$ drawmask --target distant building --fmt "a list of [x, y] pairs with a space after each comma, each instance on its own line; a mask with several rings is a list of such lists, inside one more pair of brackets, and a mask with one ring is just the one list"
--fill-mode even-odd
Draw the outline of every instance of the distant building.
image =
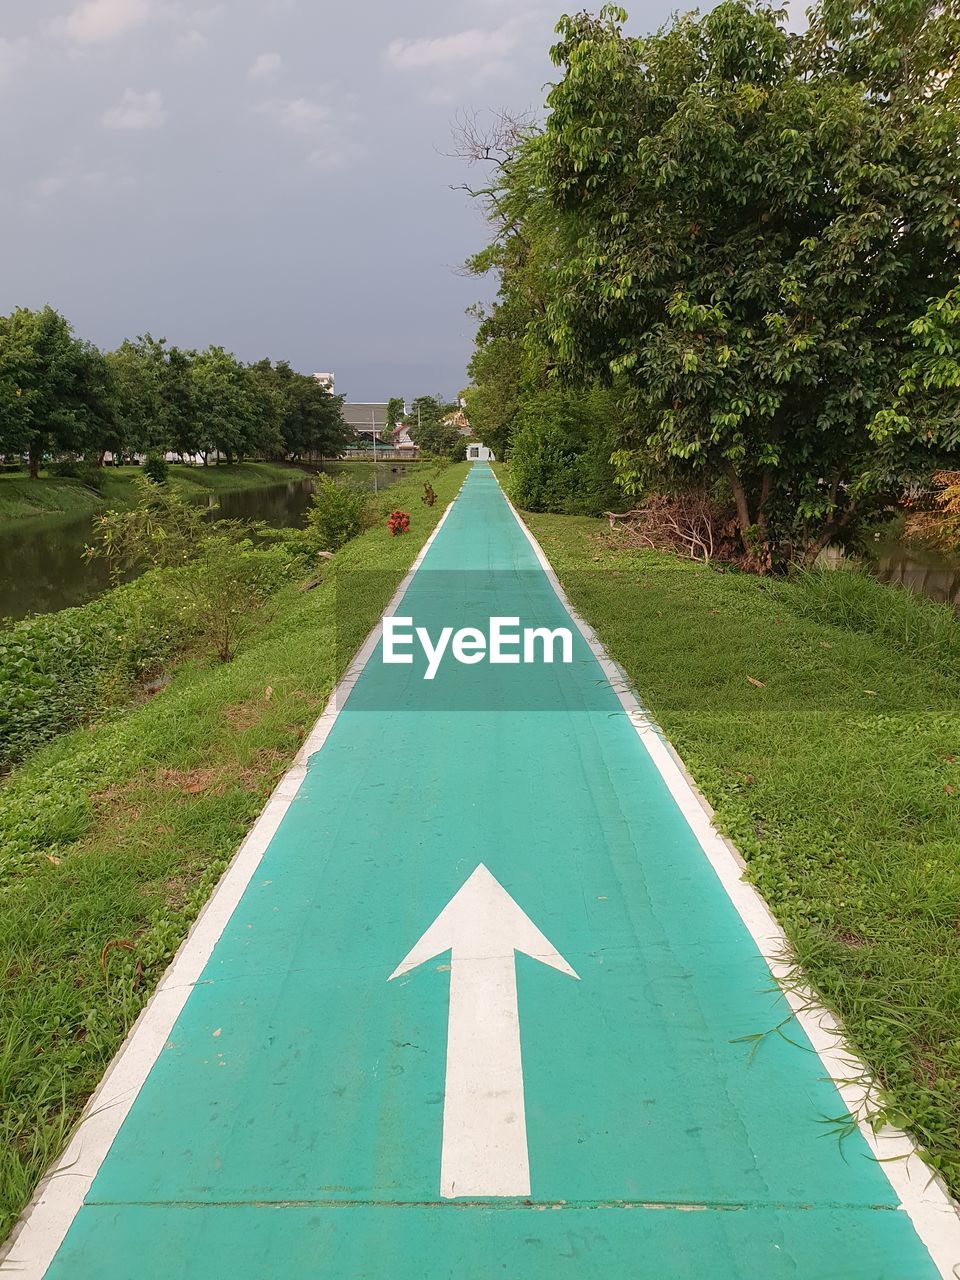
[[467, 446], [466, 453], [467, 460], [472, 461], [480, 461], [491, 462], [495, 460], [493, 452], [486, 446], [480, 443], [472, 443]]
[[332, 372], [318, 372], [313, 374], [314, 379], [331, 395], [335, 394], [335, 374]]
[[392, 441], [392, 447], [409, 453], [414, 457], [418, 451], [418, 447], [409, 435], [409, 428], [407, 425], [402, 424], [395, 430]]
[[387, 403], [345, 403], [342, 410], [345, 423], [359, 436], [363, 437], [372, 445], [375, 439], [379, 446], [384, 434], [389, 435], [387, 416]]

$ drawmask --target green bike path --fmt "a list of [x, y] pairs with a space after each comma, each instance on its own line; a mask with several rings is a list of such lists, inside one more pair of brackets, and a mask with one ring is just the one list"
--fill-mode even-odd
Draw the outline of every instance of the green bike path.
[[[269, 1280], [277, 1277], [560, 1280], [801, 1277], [813, 1280], [927, 1280], [940, 1274], [859, 1131], [840, 1140], [827, 1122], [847, 1109], [797, 1023], [755, 1045], [743, 1039], [777, 1027], [791, 1014], [761, 955], [584, 638], [574, 629], [573, 662], [499, 667], [445, 661], [431, 682], [423, 664], [385, 665], [378, 645], [333, 725], [153, 1064], [49, 1268], [49, 1280]], [[554, 628], [572, 624], [487, 466], [473, 468], [398, 609], [432, 632], [507, 616]], [[480, 954], [487, 932], [501, 944]]]

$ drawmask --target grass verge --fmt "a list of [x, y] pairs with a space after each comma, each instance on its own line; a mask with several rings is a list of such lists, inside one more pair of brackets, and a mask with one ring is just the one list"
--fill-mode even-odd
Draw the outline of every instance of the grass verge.
[[[423, 480], [411, 477], [393, 486], [383, 500], [412, 511], [411, 534], [391, 540], [383, 522], [340, 550], [317, 589], [285, 588], [276, 599], [274, 615], [229, 665], [192, 663], [178, 669], [166, 690], [121, 719], [63, 736], [10, 775], [0, 790], [0, 1240], [9, 1232], [42, 1172], [61, 1149], [82, 1107], [214, 885], [296, 751], [343, 669], [345, 652], [357, 649], [464, 478], [465, 463], [430, 476], [440, 501], [430, 509], [417, 502]], [[334, 577], [343, 570], [335, 612]], [[350, 617], [350, 636], [343, 636], [344, 616]], [[343, 596], [354, 590], [351, 612]]]
[[[53, 514], [90, 512], [106, 506], [117, 507], [134, 504], [133, 478], [142, 473], [142, 467], [128, 467], [103, 467], [97, 475], [97, 487], [92, 487], [82, 480], [44, 474], [34, 481], [19, 473], [0, 473], [0, 520], [20, 519]], [[283, 464], [250, 462], [231, 466], [198, 467], [175, 465], [170, 466], [170, 477], [185, 496], [203, 497], [207, 495], [279, 483], [289, 479], [301, 479], [304, 473], [300, 469]]]
[[705, 568], [664, 554], [619, 550], [601, 520], [529, 514], [526, 518], [574, 603], [627, 674], [716, 810], [718, 826], [741, 849], [751, 877], [783, 924], [798, 961], [827, 1004], [839, 1012], [849, 1036], [885, 1090], [887, 1118], [909, 1129], [956, 1194], [960, 1192], [960, 675], [957, 622], [948, 610], [850, 572], [778, 582]]

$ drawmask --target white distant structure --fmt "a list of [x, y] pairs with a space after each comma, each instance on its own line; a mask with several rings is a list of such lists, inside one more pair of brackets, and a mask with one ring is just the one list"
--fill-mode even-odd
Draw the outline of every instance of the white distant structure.
[[332, 396], [335, 392], [335, 374], [332, 372], [317, 372], [313, 374], [314, 379]]
[[409, 453], [413, 456], [417, 453], [418, 447], [412, 439], [409, 433], [409, 427], [401, 423], [395, 427], [392, 439], [392, 447], [399, 450], [403, 450]]
[[467, 446], [466, 455], [467, 460], [472, 461], [480, 461], [491, 462], [495, 460], [494, 452], [481, 443], [472, 443]]

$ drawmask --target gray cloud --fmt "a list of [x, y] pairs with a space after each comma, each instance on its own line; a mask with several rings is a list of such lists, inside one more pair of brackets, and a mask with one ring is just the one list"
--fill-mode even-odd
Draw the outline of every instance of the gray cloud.
[[[553, 70], [547, 56], [557, 12], [526, 0], [372, 0], [368, 6], [321, 5], [312, 0], [34, 0], [2, 6], [0, 17], [0, 147], [6, 180], [0, 187], [0, 236], [17, 247], [0, 272], [0, 312], [49, 302], [70, 317], [78, 332], [107, 347], [146, 330], [186, 345], [223, 344], [245, 359], [288, 358], [301, 370], [335, 369], [338, 387], [357, 400], [460, 389], [475, 329], [464, 308], [491, 293], [491, 284], [464, 277], [459, 266], [488, 236], [480, 212], [457, 187], [468, 174], [450, 157], [450, 121], [457, 109], [538, 108]], [[648, 12], [634, 16], [633, 27], [655, 27], [668, 15], [669, 0], [646, 0]]]
[[104, 112], [100, 120], [105, 128], [120, 130], [132, 130], [153, 129], [161, 127], [167, 118], [160, 91], [154, 90], [143, 92], [127, 89], [118, 104]]
[[82, 44], [92, 44], [112, 40], [148, 22], [155, 10], [150, 0], [82, 0], [62, 18], [60, 25], [65, 36]]
[[270, 79], [280, 70], [283, 61], [281, 55], [276, 52], [266, 52], [258, 55], [248, 71], [249, 78], [256, 80]]

